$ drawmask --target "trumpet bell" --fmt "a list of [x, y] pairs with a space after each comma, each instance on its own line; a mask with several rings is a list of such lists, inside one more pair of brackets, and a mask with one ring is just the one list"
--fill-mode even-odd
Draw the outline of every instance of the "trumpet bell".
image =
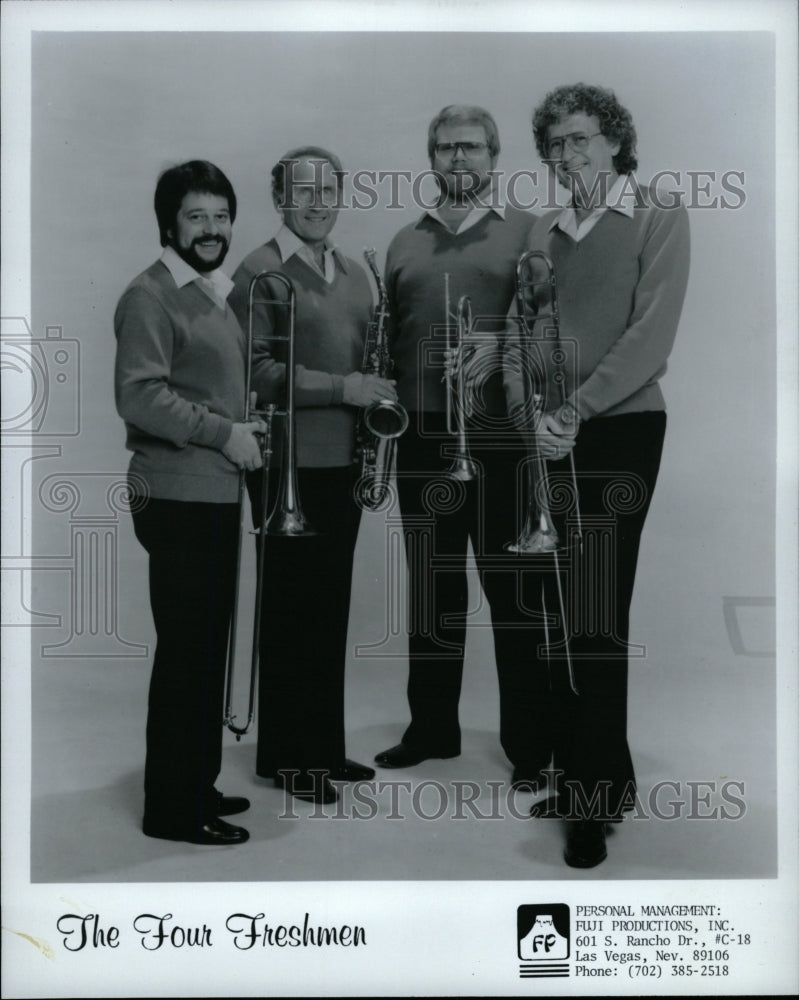
[[448, 476], [459, 481], [470, 481], [480, 477], [480, 469], [476, 462], [467, 455], [462, 454], [455, 457], [447, 473]]
[[268, 522], [266, 535], [270, 537], [281, 537], [314, 536], [318, 533], [310, 526], [300, 511], [279, 510], [275, 512]]
[[560, 548], [558, 536], [552, 531], [548, 530], [537, 529], [531, 532], [522, 532], [516, 542], [506, 543], [503, 547], [505, 552], [521, 554], [537, 554], [557, 552]]

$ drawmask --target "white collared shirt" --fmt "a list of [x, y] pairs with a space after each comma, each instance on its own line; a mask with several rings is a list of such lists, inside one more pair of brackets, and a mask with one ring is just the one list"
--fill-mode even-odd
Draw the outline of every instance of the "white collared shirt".
[[583, 221], [578, 220], [573, 203], [563, 209], [549, 226], [549, 232], [556, 227], [569, 236], [576, 242], [583, 240], [600, 220], [605, 212], [612, 210], [631, 218], [634, 216], [636, 181], [632, 174], [619, 174], [608, 192], [606, 201], [595, 209]]
[[227, 297], [234, 286], [233, 281], [219, 268], [206, 273], [200, 273], [179, 256], [172, 246], [166, 246], [160, 258], [170, 272], [177, 286], [181, 288], [190, 283], [195, 282], [207, 296], [224, 311]]
[[422, 217], [428, 215], [455, 235], [459, 235], [467, 231], [475, 225], [487, 214], [493, 211], [503, 220], [505, 215], [505, 201], [491, 188], [489, 192], [488, 202], [478, 197], [476, 203], [465, 216], [464, 220], [455, 232], [440, 215], [437, 208], [427, 209]]
[[[284, 224], [274, 238], [281, 256], [281, 260], [284, 264], [294, 254], [324, 277], [325, 282], [329, 284], [334, 281], [336, 261], [334, 257], [337, 252], [337, 246], [326, 243], [323, 255], [324, 269], [320, 268], [310, 247], [306, 244], [290, 229]], [[339, 253], [338, 258], [341, 264], [341, 257]]]

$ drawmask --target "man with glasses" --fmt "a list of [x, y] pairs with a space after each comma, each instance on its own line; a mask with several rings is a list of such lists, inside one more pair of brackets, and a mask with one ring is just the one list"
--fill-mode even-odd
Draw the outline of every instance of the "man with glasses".
[[[550, 690], [545, 658], [538, 665], [539, 688], [535, 703], [537, 740], [549, 742], [558, 783], [552, 814], [568, 818], [565, 861], [573, 867], [592, 867], [606, 858], [605, 825], [634, 806], [635, 775], [626, 735], [629, 613], [641, 533], [657, 478], [666, 422], [660, 382], [675, 337], [687, 284], [689, 265], [689, 228], [685, 208], [664, 209], [634, 178], [636, 135], [631, 115], [608, 89], [578, 84], [554, 89], [533, 112], [533, 131], [538, 152], [571, 198], [568, 208], [547, 213], [534, 226], [528, 247], [545, 252], [552, 262], [558, 290], [561, 340], [576, 361], [567, 375], [564, 396], [547, 371], [543, 411], [535, 429], [535, 443], [548, 462], [548, 475], [553, 482], [569, 479], [569, 454], [573, 454], [584, 534], [583, 548], [573, 553], [573, 597], [568, 626], [576, 692]], [[511, 414], [524, 413], [524, 389], [510, 349], [506, 356], [506, 389]], [[605, 563], [589, 563], [589, 554], [601, 550], [610, 553]], [[531, 644], [531, 655], [541, 650], [542, 639]]]
[[[397, 483], [406, 544], [410, 589], [408, 698], [411, 720], [399, 744], [378, 754], [375, 761], [383, 768], [411, 767], [429, 758], [452, 758], [462, 752], [458, 711], [462, 677], [468, 593], [465, 558], [470, 540], [491, 614], [500, 692], [500, 741], [513, 766], [513, 780], [520, 783], [537, 774], [547, 761], [533, 756], [530, 745], [527, 651], [512, 558], [502, 559], [503, 544], [516, 536], [517, 466], [522, 455], [521, 438], [506, 413], [499, 345], [514, 292], [515, 266], [533, 223], [532, 215], [503, 204], [491, 181], [501, 146], [494, 117], [478, 106], [450, 105], [437, 114], [428, 127], [428, 153], [441, 191], [436, 205], [398, 233], [389, 246], [386, 267], [392, 354], [399, 398], [410, 415], [410, 426], [397, 445]], [[460, 298], [469, 295], [475, 326], [467, 375], [475, 390], [467, 427], [471, 455], [479, 475], [467, 483], [448, 476], [456, 441], [446, 426], [447, 388], [443, 380], [447, 330]], [[449, 317], [445, 303], [445, 281], [448, 285]]]

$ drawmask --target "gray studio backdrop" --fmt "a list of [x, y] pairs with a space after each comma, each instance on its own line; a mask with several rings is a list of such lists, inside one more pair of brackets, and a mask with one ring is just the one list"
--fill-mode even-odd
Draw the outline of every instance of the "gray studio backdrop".
[[[713, 690], [744, 662], [752, 669], [746, 684], [773, 686], [775, 415], [774, 165], [773, 40], [768, 34], [46, 33], [34, 37], [32, 100], [32, 330], [48, 360], [52, 403], [33, 460], [19, 470], [23, 489], [31, 491], [34, 533], [33, 662], [73, 675], [77, 702], [46, 710], [34, 695], [34, 792], [50, 775], [35, 748], [71, 730], [71, 711], [91, 713], [92, 690], [100, 680], [86, 665], [130, 656], [131, 669], [145, 670], [152, 637], [144, 554], [135, 542], [119, 488], [128, 459], [113, 397], [113, 307], [126, 284], [161, 252], [151, 201], [157, 174], [168, 165], [194, 157], [211, 159], [229, 175], [240, 205], [226, 271], [276, 230], [278, 222], [268, 194], [268, 171], [282, 151], [310, 142], [334, 149], [349, 171], [424, 171], [428, 120], [446, 103], [467, 102], [487, 106], [497, 118], [502, 144], [498, 167], [506, 173], [538, 170], [538, 186], [519, 184], [519, 199], [545, 198], [544, 172], [531, 141], [530, 109], [552, 86], [582, 80], [612, 87], [634, 115], [639, 137], [639, 178], [674, 170], [702, 207], [691, 209], [692, 259], [690, 284], [678, 338], [663, 386], [670, 414], [662, 471], [645, 539], [635, 603], [634, 639], [652, 649], [656, 668], [709, 670], [707, 713], [712, 711]], [[385, 181], [376, 208], [343, 210], [334, 236], [349, 256], [375, 245], [381, 267], [391, 235], [419, 214], [402, 186], [403, 207], [387, 208], [391, 190]], [[351, 641], [381, 634], [383, 534], [372, 516], [359, 547]], [[404, 665], [398, 658], [388, 712], [399, 723], [405, 719]], [[729, 172], [744, 195], [727, 195], [728, 207], [711, 206]], [[686, 724], [676, 716], [663, 722], [679, 740]], [[773, 780], [774, 758], [768, 751], [761, 764]], [[713, 172], [716, 179], [690, 179], [688, 172]], [[746, 715], [745, 695], [730, 710]]]

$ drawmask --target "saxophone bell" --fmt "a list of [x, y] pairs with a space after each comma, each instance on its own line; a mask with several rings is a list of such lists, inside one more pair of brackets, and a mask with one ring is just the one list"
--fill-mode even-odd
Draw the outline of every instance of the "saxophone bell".
[[371, 404], [364, 412], [363, 419], [366, 429], [373, 435], [381, 440], [393, 440], [401, 436], [407, 429], [409, 422], [408, 413], [402, 405], [392, 400], [384, 399]]

